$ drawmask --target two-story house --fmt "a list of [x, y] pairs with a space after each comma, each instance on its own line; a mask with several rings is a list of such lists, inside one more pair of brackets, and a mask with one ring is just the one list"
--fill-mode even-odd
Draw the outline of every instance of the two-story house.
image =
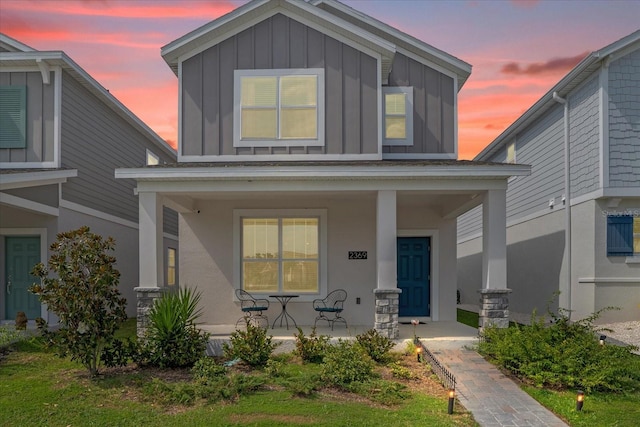
[[[524, 163], [532, 166], [532, 175], [511, 178], [507, 192], [508, 288], [513, 290], [510, 301], [513, 312], [543, 314], [554, 293], [561, 291], [552, 308], [562, 307], [573, 311], [572, 315], [576, 320], [610, 305], [622, 310], [604, 312], [600, 321], [640, 320], [640, 30], [616, 42], [590, 54], [575, 67], [494, 141], [478, 154], [475, 160]], [[463, 303], [475, 303], [481, 283], [478, 279], [481, 262], [482, 211], [475, 209], [459, 219], [458, 282]]]
[[[29, 272], [38, 261], [46, 262], [49, 257], [49, 246], [55, 241], [57, 233], [88, 225], [94, 233], [115, 238], [117, 267], [121, 274], [120, 291], [129, 301], [127, 311], [130, 316], [136, 313], [134, 286], [138, 283], [138, 201], [134, 192], [135, 180], [115, 180], [114, 170], [118, 167], [175, 162], [176, 154], [172, 148], [62, 51], [39, 51], [0, 33], [0, 320], [14, 320], [17, 312], [24, 311], [30, 320], [40, 316], [53, 323], [58, 322], [28, 289], [36, 279]], [[176, 281], [177, 213], [167, 210], [162, 228], [162, 253], [168, 270], [164, 284], [169, 286]]]
[[[315, 323], [312, 300], [340, 287], [349, 293], [343, 314], [349, 325], [369, 325], [392, 337], [397, 336], [399, 317], [455, 321], [456, 315], [456, 216], [480, 204], [486, 213], [484, 279], [487, 288], [505, 289], [505, 197], [508, 177], [528, 173], [529, 167], [457, 160], [457, 94], [470, 74], [471, 65], [336, 1], [254, 0], [161, 48], [163, 57], [179, 79], [179, 121], [178, 164], [150, 168], [118, 169], [115, 176], [137, 180], [140, 215], [140, 241], [157, 250], [140, 253], [140, 295], [157, 292], [162, 285], [162, 206], [169, 206], [179, 212], [180, 284], [202, 293], [203, 323], [233, 326], [242, 315], [233, 291], [242, 288], [261, 298], [276, 294], [296, 294], [286, 309], [302, 326]], [[269, 315], [278, 315], [279, 305]]]

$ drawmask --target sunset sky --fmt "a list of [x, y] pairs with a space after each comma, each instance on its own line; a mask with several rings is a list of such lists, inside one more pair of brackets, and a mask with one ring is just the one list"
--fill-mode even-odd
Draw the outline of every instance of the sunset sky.
[[[535, 0], [491, 1], [441, 1], [343, 0], [346, 4], [473, 65], [473, 73], [459, 94], [459, 159], [472, 158], [555, 84], [588, 53], [602, 48], [640, 28], [640, 1], [539, 1]], [[183, 35], [247, 2], [244, 1], [210, 0], [177, 1], [160, 0], [1, 0], [0, 5], [0, 31], [38, 50], [62, 50], [161, 136], [174, 146], [177, 138], [177, 78], [160, 56], [160, 48]]]

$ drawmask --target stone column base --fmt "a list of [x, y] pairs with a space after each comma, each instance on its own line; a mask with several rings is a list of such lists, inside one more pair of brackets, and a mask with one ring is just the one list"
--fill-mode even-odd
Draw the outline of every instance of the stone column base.
[[399, 308], [399, 294], [402, 292], [401, 289], [393, 288], [395, 289], [374, 289], [375, 299], [375, 320], [374, 329], [382, 335], [391, 339], [399, 338], [398, 318]]
[[510, 289], [482, 289], [477, 292], [481, 293], [479, 316], [479, 332], [481, 335], [485, 327], [494, 326], [501, 328], [507, 328], [509, 325], [509, 300], [508, 295], [513, 291]]
[[162, 288], [154, 287], [137, 287], [133, 289], [136, 293], [137, 299], [137, 334], [138, 338], [144, 338], [147, 329], [149, 324], [148, 314], [153, 305], [155, 300], [160, 298], [164, 291]]

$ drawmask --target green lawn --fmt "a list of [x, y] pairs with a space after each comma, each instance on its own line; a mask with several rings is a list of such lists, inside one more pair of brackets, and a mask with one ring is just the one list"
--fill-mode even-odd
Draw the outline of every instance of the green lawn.
[[478, 328], [478, 313], [476, 313], [460, 309], [457, 309], [457, 322], [462, 323], [469, 326], [474, 328]]
[[[58, 357], [33, 342], [20, 342], [16, 350], [0, 361], [0, 426], [26, 425], [33, 426], [115, 426], [198, 426], [202, 425], [231, 426], [366, 426], [379, 425], [412, 426], [417, 424], [439, 426], [475, 426], [472, 416], [457, 405], [455, 415], [447, 415], [447, 399], [444, 391], [435, 395], [412, 392], [411, 397], [399, 405], [385, 406], [373, 403], [361, 397], [352, 398], [342, 393], [318, 393], [310, 397], [296, 397], [286, 390], [270, 384], [255, 393], [241, 396], [237, 401], [212, 403], [201, 401], [189, 406], [168, 403], [149, 392], [153, 371], [123, 369], [119, 372], [93, 380], [88, 379], [86, 371], [80, 365]], [[307, 365], [299, 365], [296, 369], [304, 370]]]

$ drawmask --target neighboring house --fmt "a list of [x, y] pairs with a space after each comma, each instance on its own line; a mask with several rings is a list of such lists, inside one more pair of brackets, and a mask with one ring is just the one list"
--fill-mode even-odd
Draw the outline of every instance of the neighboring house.
[[[113, 173], [116, 167], [139, 166], [149, 163], [175, 162], [176, 152], [62, 51], [38, 51], [0, 33], [0, 296], [0, 321], [15, 319], [17, 311], [24, 311], [31, 320], [40, 316], [54, 323], [58, 322], [27, 289], [36, 279], [28, 273], [37, 262], [48, 262], [49, 246], [55, 241], [57, 233], [88, 225], [94, 233], [115, 238], [117, 267], [121, 274], [120, 291], [129, 301], [127, 311], [130, 316], [136, 313], [134, 287], [138, 282], [138, 205], [134, 180], [116, 180]], [[163, 253], [169, 252], [169, 247], [177, 249], [177, 213], [166, 211], [163, 229]]]
[[[511, 178], [507, 192], [508, 286], [513, 291], [510, 300], [512, 312], [531, 313], [533, 309], [543, 315], [554, 292], [561, 291], [551, 309], [559, 307], [573, 310], [573, 318], [581, 318], [607, 306], [620, 307], [621, 311], [606, 311], [600, 320], [640, 320], [640, 30], [589, 55], [477, 156], [475, 160], [525, 163], [532, 166], [532, 175]], [[458, 283], [463, 303], [475, 303], [481, 283], [478, 279], [481, 257], [482, 213], [477, 209], [460, 217], [458, 224]]]
[[[368, 325], [396, 337], [399, 317], [444, 320], [456, 320], [456, 217], [481, 203], [492, 218], [487, 222], [485, 275], [487, 288], [505, 288], [505, 193], [509, 176], [527, 174], [529, 167], [457, 160], [457, 94], [471, 72], [471, 65], [336, 1], [255, 0], [163, 47], [162, 56], [179, 78], [179, 122], [178, 165], [116, 170], [117, 178], [136, 179], [140, 210], [140, 239], [158, 251], [140, 253], [140, 298], [162, 286], [160, 244], [163, 205], [180, 212], [180, 284], [202, 292], [203, 323], [233, 326], [243, 314], [233, 292], [240, 287], [262, 298], [278, 293], [299, 295], [286, 308], [300, 325], [313, 325], [315, 316], [311, 301], [341, 287], [349, 293], [343, 314], [350, 325]], [[275, 301], [267, 314], [273, 319], [281, 310]]]

